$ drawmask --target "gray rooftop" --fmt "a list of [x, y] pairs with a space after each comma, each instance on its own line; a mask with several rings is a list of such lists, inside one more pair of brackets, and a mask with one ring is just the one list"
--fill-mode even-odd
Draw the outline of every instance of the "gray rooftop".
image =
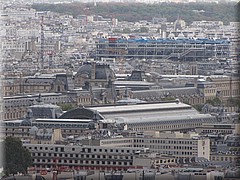
[[101, 107], [97, 107], [91, 108], [89, 109], [96, 110], [101, 114], [103, 115], [105, 119], [108, 119], [115, 120], [120, 123], [130, 123], [128, 124], [134, 123], [157, 122], [161, 121], [162, 122], [166, 122], [180, 120], [190, 120], [188, 121], [196, 120], [203, 121], [206, 119], [213, 119], [215, 118], [208, 114], [201, 114], [196, 110], [189, 105], [182, 103], [154, 103], [150, 104], [145, 104], [129, 105], [117, 106]]
[[140, 112], [141, 111], [150, 111], [150, 112], [158, 110], [164, 110], [166, 111], [168, 109], [174, 110], [179, 109], [191, 109], [191, 106], [183, 103], [170, 102], [172, 103], [151, 103], [132, 105], [112, 106], [103, 106], [91, 108], [89, 109], [96, 110], [102, 114], [104, 115], [108, 114], [117, 113], [129, 112], [131, 113], [134, 111]]

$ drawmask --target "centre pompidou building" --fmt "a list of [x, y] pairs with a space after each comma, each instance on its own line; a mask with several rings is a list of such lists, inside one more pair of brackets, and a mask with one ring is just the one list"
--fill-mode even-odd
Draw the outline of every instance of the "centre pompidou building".
[[230, 41], [222, 39], [195, 38], [176, 38], [178, 39], [170, 38], [157, 38], [121, 38], [114, 37], [110, 38], [101, 38], [96, 41], [96, 59], [107, 58], [119, 58], [150, 59], [159, 59], [180, 60], [193, 61], [212, 58], [228, 58], [230, 53], [229, 49], [230, 45]]

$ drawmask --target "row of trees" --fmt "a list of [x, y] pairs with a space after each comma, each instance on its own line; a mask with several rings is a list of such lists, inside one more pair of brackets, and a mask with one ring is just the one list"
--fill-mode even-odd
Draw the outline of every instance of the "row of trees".
[[84, 3], [74, 2], [76, 3], [64, 4], [35, 4], [31, 6], [38, 11], [49, 11], [73, 15], [74, 17], [85, 14], [86, 15], [100, 15], [104, 17], [116, 17], [121, 21], [125, 21], [136, 22], [140, 20], [146, 20], [151, 21], [153, 17], [164, 17], [168, 19], [168, 21], [175, 21], [179, 17], [183, 19], [188, 23], [199, 20], [210, 20], [223, 21], [224, 23], [228, 23], [232, 21], [240, 20], [240, 18], [237, 18], [238, 14], [238, 5], [232, 2], [226, 3], [186, 3], [162, 3], [154, 4], [132, 3], [99, 3], [95, 6], [91, 3]]

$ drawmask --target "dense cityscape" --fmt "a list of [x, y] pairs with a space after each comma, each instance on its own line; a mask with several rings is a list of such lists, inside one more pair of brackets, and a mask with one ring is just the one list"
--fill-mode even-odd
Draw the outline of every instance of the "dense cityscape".
[[[34, 0], [24, 1], [13, 0], [1, 2], [1, 84], [1, 159], [0, 170], [1, 179], [48, 180], [66, 179], [73, 180], [156, 180], [161, 179], [184, 180], [207, 179], [205, 180], [240, 179], [240, 127], [239, 123], [240, 87], [239, 71], [240, 53], [240, 41], [239, 32], [240, 22], [236, 21], [227, 22], [203, 19], [199, 21], [183, 19], [181, 14], [174, 14], [175, 20], [170, 20], [162, 14], [149, 20], [131, 21], [122, 21], [112, 14], [107, 17], [96, 14], [91, 14], [89, 9], [107, 1], [84, 1], [80, 3], [89, 3], [82, 14], [76, 16], [47, 10], [37, 10], [43, 3], [58, 4], [58, 1], [38, 1]], [[137, 1], [134, 3], [176, 3], [199, 3], [199, 0], [179, 1], [181, 0]], [[212, 0], [211, 5], [229, 2], [224, 0]], [[231, 1], [235, 8], [240, 8], [239, 2]], [[193, 9], [194, 13], [205, 13], [204, 9], [200, 10]], [[64, 4], [76, 3], [76, 1], [59, 1]], [[124, 1], [114, 1], [124, 3], [131, 1]]]

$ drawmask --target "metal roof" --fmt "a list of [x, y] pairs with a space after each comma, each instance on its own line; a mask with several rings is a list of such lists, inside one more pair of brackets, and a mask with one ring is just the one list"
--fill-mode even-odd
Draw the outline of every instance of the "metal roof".
[[85, 119], [39, 119], [41, 118], [37, 119], [36, 118], [35, 122], [40, 123], [87, 123], [92, 121], [93, 120]]
[[99, 113], [103, 115], [105, 119], [117, 120], [115, 121], [117, 122], [134, 123], [157, 122], [162, 121], [162, 122], [166, 121], [181, 120], [189, 120], [189, 121], [197, 119], [201, 121], [205, 119], [210, 119], [208, 118], [214, 119], [214, 117], [208, 114], [201, 114], [196, 110], [189, 105], [182, 103], [154, 103], [150, 104], [143, 104], [129, 105], [117, 106], [99, 107], [89, 108], [93, 110], [97, 110]]
[[131, 105], [113, 106], [106, 106], [90, 108], [88, 109], [96, 110], [100, 113], [104, 115], [107, 114], [116, 113], [120, 113], [127, 112], [131, 113], [134, 111], [140, 112], [143, 111], [148, 111], [150, 112], [158, 110], [164, 110], [166, 111], [168, 109], [174, 110], [179, 109], [191, 109], [191, 106], [183, 103], [148, 103], [144, 104]]
[[153, 83], [145, 81], [117, 81], [119, 80], [113, 82], [114, 85], [130, 85], [145, 86], [152, 86], [156, 84], [154, 83]]

